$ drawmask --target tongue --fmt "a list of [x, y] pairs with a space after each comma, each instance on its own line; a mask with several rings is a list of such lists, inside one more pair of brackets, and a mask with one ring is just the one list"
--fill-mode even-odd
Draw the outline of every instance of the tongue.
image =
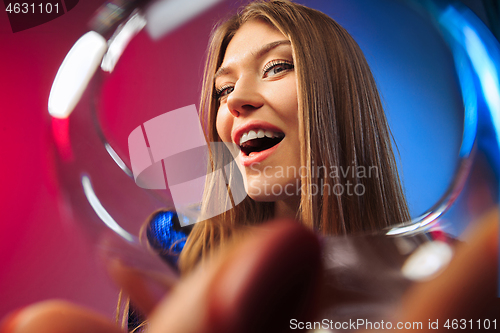
[[263, 138], [259, 138], [248, 141], [244, 144], [245, 146], [254, 148], [258, 148], [272, 144], [273, 139], [272, 139], [265, 137]]
[[251, 140], [244, 143], [241, 148], [244, 152], [250, 155], [253, 153], [260, 152], [268, 149], [274, 146], [279, 143], [282, 139], [275, 138], [271, 139], [272, 138], [263, 137], [265, 138], [260, 138]]

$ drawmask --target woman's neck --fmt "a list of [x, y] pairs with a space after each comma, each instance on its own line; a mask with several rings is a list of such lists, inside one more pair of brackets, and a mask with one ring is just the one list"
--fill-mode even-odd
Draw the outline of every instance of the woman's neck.
[[300, 197], [292, 198], [290, 198], [286, 200], [279, 200], [275, 202], [274, 215], [275, 218], [286, 218], [297, 219], [297, 213], [299, 208], [300, 202]]

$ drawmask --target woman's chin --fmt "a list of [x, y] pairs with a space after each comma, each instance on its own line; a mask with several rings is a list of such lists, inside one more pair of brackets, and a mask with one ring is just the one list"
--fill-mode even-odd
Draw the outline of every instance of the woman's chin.
[[274, 182], [253, 180], [253, 181], [245, 183], [245, 189], [248, 196], [255, 201], [260, 202], [274, 202], [282, 200], [286, 200], [291, 198], [297, 196], [297, 189], [298, 187], [296, 183], [301, 181], [293, 180], [289, 182]]
[[263, 195], [254, 195], [248, 194], [249, 197], [253, 200], [257, 202], [274, 202], [278, 200], [280, 200], [280, 198], [270, 195], [267, 196]]

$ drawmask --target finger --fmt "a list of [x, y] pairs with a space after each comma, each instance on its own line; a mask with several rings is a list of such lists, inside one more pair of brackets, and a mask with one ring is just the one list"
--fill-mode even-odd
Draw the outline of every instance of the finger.
[[204, 264], [175, 288], [170, 295], [155, 311], [151, 317], [150, 332], [215, 332], [219, 333], [230, 332], [274, 332], [287, 331], [291, 318], [304, 319], [309, 318], [314, 311], [313, 304], [315, 299], [321, 270], [320, 247], [317, 237], [297, 222], [281, 221], [267, 224], [237, 244], [226, 250], [213, 260]]
[[155, 308], [162, 298], [166, 296], [171, 288], [177, 283], [177, 279], [154, 272], [145, 271], [132, 268], [118, 260], [109, 260], [107, 267], [109, 272], [114, 280], [130, 298], [135, 307], [137, 307], [143, 315], [148, 316]]
[[90, 332], [97, 333], [123, 333], [116, 325], [107, 320], [104, 316], [64, 301], [47, 301], [38, 303], [18, 311], [5, 319], [0, 327], [0, 333], [71, 333], [86, 333]]
[[[438, 320], [440, 330], [446, 330], [443, 326], [446, 321], [455, 319], [460, 320], [465, 319], [468, 324], [468, 320], [487, 319], [492, 320], [497, 318], [500, 304], [497, 295], [498, 245], [498, 209], [486, 216], [478, 229], [467, 243], [458, 248], [454, 259], [446, 270], [437, 278], [429, 282], [416, 285], [407, 295], [404, 307], [405, 321], [420, 322], [427, 326], [430, 321]], [[469, 329], [471, 325], [465, 325], [465, 329]], [[470, 331], [475, 331], [474, 327]]]

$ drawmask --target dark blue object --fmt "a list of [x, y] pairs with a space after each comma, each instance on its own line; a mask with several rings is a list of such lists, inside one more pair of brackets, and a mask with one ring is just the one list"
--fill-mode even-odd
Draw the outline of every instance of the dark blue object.
[[183, 219], [184, 224], [189, 224], [189, 220], [184, 216], [179, 216], [174, 210], [166, 210], [162, 211], [158, 211], [151, 216], [147, 229], [147, 238], [150, 244], [159, 254], [163, 260], [176, 267], [178, 258], [185, 244], [188, 235], [191, 229], [190, 227], [181, 227], [179, 220], [179, 217]]
[[[185, 244], [188, 235], [192, 228], [189, 220], [184, 216], [179, 216], [174, 210], [163, 210], [155, 213], [151, 216], [146, 231], [148, 241], [153, 249], [157, 251], [161, 258], [171, 266], [177, 269], [177, 264], [178, 258]], [[129, 333], [138, 327], [145, 321], [145, 317], [130, 303], [128, 321]], [[190, 226], [181, 227], [179, 218], [183, 219], [184, 224]], [[141, 330], [136, 332], [143, 332]]]

